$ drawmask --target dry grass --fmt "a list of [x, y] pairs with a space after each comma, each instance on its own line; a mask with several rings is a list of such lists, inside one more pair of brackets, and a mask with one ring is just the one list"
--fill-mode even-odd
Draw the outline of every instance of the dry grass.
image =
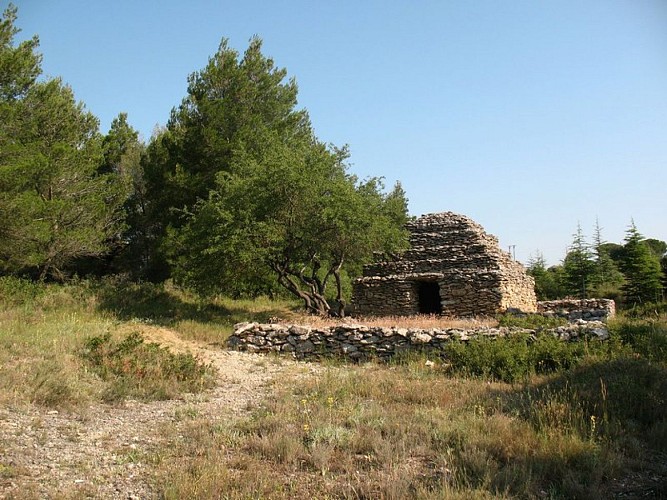
[[[590, 394], [557, 378], [534, 378], [527, 386], [518, 386], [447, 377], [437, 368], [427, 367], [424, 359], [414, 359], [406, 364], [389, 366], [372, 364], [329, 367], [322, 375], [296, 385], [286, 379], [275, 386], [272, 397], [247, 420], [220, 425], [201, 420], [193, 421], [185, 438], [162, 459], [160, 487], [166, 498], [479, 498], [600, 498], [614, 493], [618, 485], [610, 479], [623, 474], [625, 428], [618, 435], [603, 426], [615, 419], [612, 409], [605, 417], [593, 384]], [[650, 441], [644, 441], [640, 448], [646, 453], [643, 468], [658, 454]], [[656, 418], [654, 432], [664, 428], [664, 418]], [[667, 472], [660, 466], [658, 475]]]
[[[22, 405], [31, 403], [52, 408], [82, 408], [90, 402], [109, 399], [110, 392], [118, 392], [119, 383], [127, 381], [119, 376], [101, 377], [84, 358], [87, 341], [93, 338], [107, 338], [113, 342], [121, 342], [130, 333], [140, 331], [135, 320], [121, 320], [100, 305], [100, 297], [86, 284], [67, 286], [35, 285], [18, 280], [0, 278], [0, 404]], [[162, 366], [158, 362], [168, 354], [160, 356], [147, 346], [142, 346], [155, 355], [147, 361], [132, 353], [122, 360], [128, 366], [134, 366], [146, 374], [140, 385], [160, 385], [165, 396], [178, 394], [184, 390], [181, 383], [166, 381], [164, 376], [150, 369]], [[191, 359], [182, 356], [176, 360], [183, 366]], [[183, 369], [175, 370], [180, 377]], [[144, 368], [141, 363], [152, 365]]]
[[98, 381], [86, 373], [78, 352], [84, 341], [89, 335], [101, 335], [114, 328], [111, 320], [83, 310], [65, 312], [59, 311], [20, 309], [5, 313], [0, 319], [0, 404], [19, 404], [31, 402], [53, 407], [65, 407], [81, 405], [95, 398], [102, 388]]
[[[603, 498], [621, 494], [630, 497], [650, 492], [654, 497], [667, 496], [667, 342], [667, 320], [650, 323], [621, 321], [612, 327], [635, 349], [631, 356], [605, 360], [592, 357], [573, 370], [527, 379], [524, 383], [513, 385], [454, 376], [438, 363], [433, 367], [419, 356], [387, 364], [330, 364], [309, 379], [280, 379], [275, 382], [270, 396], [246, 418], [236, 421], [211, 421], [190, 408], [177, 415], [183, 426], [162, 428], [166, 444], [144, 460], [152, 469], [159, 495], [164, 498], [399, 498], [450, 499], [531, 498]], [[103, 398], [105, 382], [92, 374], [78, 354], [86, 338], [111, 334], [113, 339], [142, 322], [173, 326], [185, 337], [207, 342], [220, 342], [238, 320], [267, 321], [274, 316], [319, 327], [337, 322], [295, 314], [292, 304], [267, 301], [243, 302], [224, 300], [203, 304], [161, 288], [102, 291], [83, 287], [39, 289], [27, 286], [11, 294], [0, 293], [0, 404], [81, 405]], [[490, 319], [455, 321], [433, 316], [416, 318], [366, 318], [364, 324], [410, 328], [492, 326]]]
[[279, 318], [286, 321], [316, 327], [326, 327], [353, 323], [376, 327], [416, 328], [423, 329], [440, 328], [438, 329], [452, 328], [471, 329], [481, 327], [494, 327], [498, 325], [498, 321], [494, 318], [481, 317], [475, 318], [459, 318], [436, 315], [392, 316], [385, 316], [381, 317], [373, 316], [366, 317], [332, 318], [293, 313], [287, 318]]

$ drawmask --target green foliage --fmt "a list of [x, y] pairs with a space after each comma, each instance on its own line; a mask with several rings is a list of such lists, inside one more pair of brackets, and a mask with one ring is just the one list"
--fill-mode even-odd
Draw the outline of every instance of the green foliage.
[[[618, 337], [626, 344], [631, 347], [633, 351], [649, 361], [667, 363], [667, 320], [663, 319], [638, 317], [612, 321], [609, 326], [611, 332]], [[667, 307], [664, 307], [663, 314], [667, 313]]]
[[595, 270], [595, 266], [589, 246], [585, 240], [580, 224], [579, 223], [573, 241], [563, 262], [563, 283], [566, 293], [575, 296], [582, 298], [588, 297], [588, 293], [591, 285], [591, 281]]
[[660, 261], [647, 244], [633, 222], [626, 232], [622, 268], [626, 281], [622, 288], [624, 292], [627, 305], [635, 305], [648, 302], [659, 302], [662, 297], [662, 290]]
[[465, 342], [454, 342], [445, 346], [444, 355], [454, 371], [466, 375], [487, 378], [512, 383], [522, 380], [536, 373], [546, 373], [568, 369], [575, 366], [587, 356], [594, 354], [602, 356], [615, 356], [624, 349], [615, 343], [605, 343], [594, 340], [590, 341], [564, 342], [547, 333], [539, 335], [535, 338], [526, 334], [516, 334], [499, 338], [480, 338]]
[[553, 328], [567, 324], [567, 320], [565, 318], [555, 317], [548, 317], [537, 314], [503, 314], [498, 317], [499, 326], [524, 328], [531, 329], [538, 329]]
[[624, 281], [623, 275], [620, 271], [617, 264], [611, 256], [611, 250], [606, 242], [602, 239], [602, 230], [597, 219], [596, 220], [593, 246], [594, 258], [594, 271], [591, 280], [591, 289], [592, 295], [599, 297], [610, 298], [618, 301], [621, 292], [620, 288]]
[[[580, 406], [582, 416], [590, 418], [592, 415], [597, 423], [593, 437], [622, 440], [631, 429], [640, 434], [658, 449], [667, 450], [667, 436], [665, 432], [667, 421], [667, 370], [664, 364], [656, 364], [642, 358], [627, 356], [621, 356], [616, 359], [604, 361], [589, 359], [582, 363], [574, 369], [563, 373], [557, 378], [543, 385], [553, 394], [559, 394], [561, 399], [571, 408]], [[581, 426], [579, 432], [585, 432], [583, 428], [591, 426]]]
[[561, 266], [556, 266], [546, 267], [546, 262], [542, 254], [538, 252], [537, 256], [531, 258], [527, 267], [527, 273], [535, 279], [535, 292], [538, 300], [552, 300], [562, 298], [565, 294], [562, 284], [563, 278], [563, 271]]
[[[529, 261], [527, 271], [535, 280], [535, 287], [538, 300], [545, 300], [576, 296], [582, 297], [591, 296], [614, 299], [618, 307], [646, 309], [645, 304], [658, 304], [664, 296], [664, 291], [667, 287], [667, 243], [661, 240], [650, 238], [644, 239], [638, 231], [633, 222], [627, 232], [624, 245], [605, 242], [602, 237], [602, 229], [596, 219], [593, 244], [590, 248], [586, 243], [580, 225], [574, 236], [574, 240], [561, 266], [553, 266], [547, 270], [545, 260], [539, 253]], [[649, 310], [656, 307], [649, 305]]]
[[38, 39], [12, 47], [16, 10], [10, 7], [3, 18], [0, 51], [0, 67], [2, 91], [0, 97], [0, 233], [0, 273], [30, 273], [43, 278], [48, 276], [62, 278], [67, 264], [79, 257], [101, 255], [107, 251], [106, 241], [121, 228], [122, 215], [120, 208], [123, 201], [122, 191], [114, 175], [98, 173], [98, 167], [103, 159], [97, 119], [75, 100], [72, 90], [57, 79], [34, 81], [39, 72], [39, 56], [34, 53]]
[[[386, 195], [380, 179], [359, 180], [347, 172], [347, 150], [325, 145], [314, 136], [307, 114], [295, 109], [297, 89], [293, 79], [285, 83], [286, 71], [275, 67], [273, 61], [261, 54], [261, 40], [253, 39], [242, 57], [224, 41], [205, 69], [190, 76], [188, 94], [179, 109], [174, 111], [167, 128], [149, 147], [146, 175], [153, 192], [160, 195], [151, 202], [168, 224], [162, 227], [160, 250], [173, 267], [176, 280], [202, 293], [257, 294], [274, 293], [276, 283], [303, 301], [309, 311], [323, 313], [344, 307], [344, 269], [349, 276], [375, 250], [399, 250], [406, 242], [403, 226], [407, 219], [407, 202], [400, 184]], [[334, 308], [328, 286], [335, 282]]]
[[661, 259], [667, 255], [667, 242], [659, 240], [652, 238], [648, 238], [643, 241], [648, 247], [651, 252], [656, 258]]
[[532, 367], [529, 360], [529, 350], [527, 336], [517, 335], [504, 339], [475, 339], [466, 343], [462, 342], [453, 342], [447, 345], [445, 349], [446, 358], [454, 370], [470, 376], [476, 376], [500, 380], [508, 382], [514, 382], [523, 379], [529, 375]]
[[45, 289], [43, 285], [30, 280], [8, 276], [0, 276], [0, 304], [5, 307], [11, 307], [25, 305], [31, 303], [36, 299], [45, 293]]
[[202, 364], [190, 354], [174, 354], [156, 344], [144, 342], [140, 334], [134, 331], [121, 341], [114, 341], [110, 334], [90, 338], [86, 340], [82, 355], [96, 373], [104, 380], [110, 383], [103, 397], [108, 401], [115, 401], [129, 397], [134, 397], [146, 400], [170, 399], [184, 392], [197, 392], [212, 385], [212, 368]]
[[22, 97], [33, 84], [41, 72], [41, 55], [35, 52], [39, 44], [39, 40], [37, 36], [20, 43], [18, 46], [14, 47], [14, 37], [21, 31], [14, 26], [17, 16], [17, 8], [9, 3], [0, 21], [0, 102], [4, 103]]

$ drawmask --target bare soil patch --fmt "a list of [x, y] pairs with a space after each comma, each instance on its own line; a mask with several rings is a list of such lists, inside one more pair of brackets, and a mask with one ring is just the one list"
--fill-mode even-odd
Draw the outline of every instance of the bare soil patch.
[[[151, 475], [152, 465], [160, 460], [159, 450], [170, 443], [165, 441], [182, 438], [178, 430], [195, 416], [213, 421], [227, 422], [245, 416], [265, 397], [275, 377], [305, 377], [317, 370], [316, 365], [246, 353], [227, 351], [218, 345], [206, 345], [180, 339], [173, 330], [146, 325], [131, 325], [133, 331], [139, 330], [147, 341], [158, 343], [174, 352], [189, 352], [218, 371], [216, 388], [200, 394], [187, 394], [181, 399], [146, 403], [130, 400], [119, 406], [96, 404], [71, 412], [51, 410], [31, 405], [0, 407], [0, 498], [150, 498], [156, 496]], [[163, 433], [164, 426], [173, 427], [173, 432]]]

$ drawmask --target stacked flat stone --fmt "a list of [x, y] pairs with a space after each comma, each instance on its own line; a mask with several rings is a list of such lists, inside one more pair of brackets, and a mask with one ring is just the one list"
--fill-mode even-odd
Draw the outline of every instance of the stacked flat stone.
[[441, 353], [445, 346], [452, 341], [461, 341], [465, 342], [482, 337], [495, 338], [515, 334], [550, 334], [564, 341], [573, 341], [583, 337], [605, 340], [609, 335], [604, 323], [597, 321], [581, 321], [547, 330], [500, 327], [484, 327], [468, 330], [453, 328], [439, 328], [422, 329], [387, 327], [371, 327], [363, 325], [349, 324], [320, 328], [295, 325], [248, 323], [235, 324], [234, 333], [226, 342], [231, 349], [261, 353], [285, 353], [299, 359], [317, 359], [323, 357], [335, 356], [355, 360], [374, 358], [386, 359], [408, 350], [432, 351], [435, 356]]
[[500, 249], [497, 238], [486, 233], [482, 227], [468, 217], [450, 212], [425, 215], [407, 224], [411, 248], [397, 259], [378, 262], [364, 266], [362, 277], [353, 283], [353, 304], [355, 315], [411, 315], [420, 313], [419, 298], [419, 285], [424, 282], [437, 282], [442, 314], [456, 316], [495, 315], [508, 309], [516, 309], [526, 312], [536, 312], [536, 299], [534, 291], [534, 280], [527, 275], [522, 265], [512, 259], [510, 255]]
[[537, 303], [538, 313], [546, 317], [557, 317], [564, 318], [570, 321], [579, 320], [591, 321], [594, 320], [606, 320], [615, 316], [616, 309], [614, 300], [593, 298], [594, 299], [569, 299], [545, 301], [541, 301]]

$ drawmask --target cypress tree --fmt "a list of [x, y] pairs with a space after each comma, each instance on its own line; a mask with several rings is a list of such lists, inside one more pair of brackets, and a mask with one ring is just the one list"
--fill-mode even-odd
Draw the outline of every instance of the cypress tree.
[[626, 281], [622, 288], [624, 292], [626, 301], [630, 305], [636, 305], [642, 303], [660, 301], [662, 294], [661, 274], [660, 262], [651, 251], [633, 221], [626, 233], [624, 249], [623, 271]]

